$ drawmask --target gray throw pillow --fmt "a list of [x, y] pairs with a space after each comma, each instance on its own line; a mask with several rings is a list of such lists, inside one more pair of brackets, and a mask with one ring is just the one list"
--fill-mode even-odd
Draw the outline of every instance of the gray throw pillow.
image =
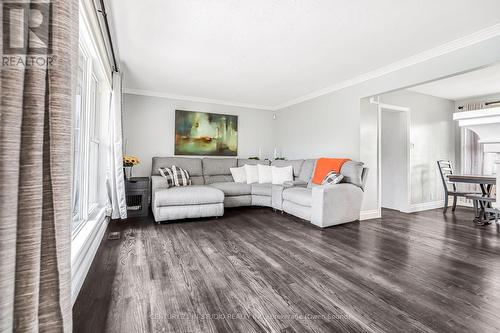
[[359, 187], [363, 187], [363, 182], [362, 178], [363, 168], [364, 163], [360, 162], [352, 161], [348, 161], [343, 164], [340, 172], [344, 177], [341, 182], [344, 183], [350, 183]]

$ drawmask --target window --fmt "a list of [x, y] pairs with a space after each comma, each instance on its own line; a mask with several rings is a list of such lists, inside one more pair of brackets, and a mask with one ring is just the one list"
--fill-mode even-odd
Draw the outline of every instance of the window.
[[88, 194], [89, 210], [89, 214], [92, 214], [98, 206], [98, 195], [99, 173], [98, 171], [99, 167], [99, 150], [100, 146], [99, 129], [100, 110], [99, 101], [99, 87], [97, 78], [92, 74], [90, 85], [90, 96], [89, 123], [89, 164], [88, 168], [89, 172], [89, 189]]
[[82, 195], [83, 190], [82, 185], [84, 178], [83, 170], [84, 152], [84, 124], [82, 123], [84, 118], [84, 112], [86, 108], [86, 75], [87, 71], [88, 57], [82, 48], [80, 46], [79, 51], [78, 71], [75, 104], [73, 119], [73, 182], [72, 205], [72, 212], [73, 222], [72, 229], [76, 230], [82, 221], [84, 216], [83, 212]]
[[85, 24], [81, 24], [79, 50], [78, 73], [75, 101], [73, 129], [73, 182], [72, 205], [72, 228], [74, 236], [86, 222], [96, 217], [106, 206], [105, 195], [101, 194], [105, 191], [105, 167], [100, 167], [106, 165], [105, 156], [101, 142], [108, 139], [102, 133], [101, 129], [107, 125], [106, 115], [109, 110], [110, 84], [94, 43]]

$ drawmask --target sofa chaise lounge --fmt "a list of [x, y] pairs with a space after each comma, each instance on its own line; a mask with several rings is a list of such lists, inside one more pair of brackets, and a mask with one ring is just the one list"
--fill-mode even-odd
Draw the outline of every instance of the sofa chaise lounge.
[[[223, 215], [225, 207], [251, 206], [265, 206], [288, 213], [311, 222], [321, 228], [354, 221], [359, 219], [364, 188], [368, 170], [361, 162], [347, 161], [342, 167], [340, 172], [344, 175], [343, 183], [334, 185], [317, 185], [311, 182], [316, 163], [316, 159], [296, 160], [277, 160], [273, 161], [229, 158], [154, 157], [152, 161], [152, 192], [151, 202], [153, 214], [156, 222], [169, 221], [187, 218], [214, 217]], [[229, 168], [259, 164], [273, 165], [278, 167], [293, 166], [293, 180], [280, 185], [254, 183], [252, 184], [234, 182]], [[173, 164], [189, 172], [192, 185], [183, 187], [168, 187], [167, 182], [159, 173], [159, 168], [172, 166]]]

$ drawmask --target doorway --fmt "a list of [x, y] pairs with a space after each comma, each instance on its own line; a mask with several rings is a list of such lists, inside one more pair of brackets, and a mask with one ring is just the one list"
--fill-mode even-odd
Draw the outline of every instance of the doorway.
[[410, 109], [406, 107], [381, 103], [377, 102], [372, 102], [378, 105], [378, 158], [379, 208], [383, 215], [383, 208], [395, 210], [403, 212], [410, 212]]

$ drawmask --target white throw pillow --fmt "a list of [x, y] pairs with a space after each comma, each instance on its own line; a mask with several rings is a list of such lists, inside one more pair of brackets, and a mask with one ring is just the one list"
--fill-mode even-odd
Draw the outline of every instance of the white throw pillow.
[[280, 167], [272, 166], [272, 184], [281, 185], [285, 182], [289, 181], [293, 181], [293, 166]]
[[230, 168], [230, 171], [233, 178], [234, 182], [239, 183], [246, 183], [247, 180], [245, 168], [243, 165], [242, 167]]
[[258, 180], [260, 184], [271, 183], [272, 181], [272, 167], [270, 166], [264, 165], [260, 165], [260, 164], [256, 167], [258, 167]]
[[247, 184], [257, 183], [259, 180], [258, 168], [257, 165], [250, 165], [246, 164], [244, 165], [246, 176], [246, 180]]

